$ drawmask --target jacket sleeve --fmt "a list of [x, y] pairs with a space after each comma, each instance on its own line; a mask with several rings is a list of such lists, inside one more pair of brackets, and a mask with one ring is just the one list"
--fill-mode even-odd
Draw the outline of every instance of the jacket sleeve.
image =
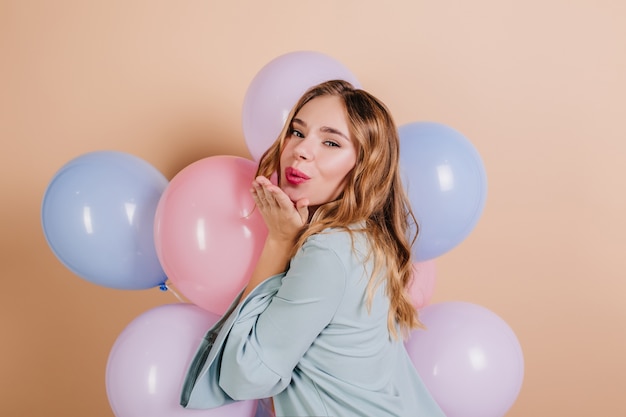
[[332, 318], [343, 297], [346, 285], [346, 268], [340, 257], [324, 243], [325, 238], [313, 235], [303, 246], [294, 257], [287, 273], [269, 278], [252, 291], [240, 304], [236, 299], [227, 315], [208, 332], [191, 365], [186, 376], [181, 397], [181, 404], [188, 408], [213, 408], [238, 400], [264, 398], [273, 396], [284, 390], [291, 380], [292, 371], [312, 343]]
[[245, 308], [248, 314], [258, 314], [266, 308], [272, 296], [277, 293], [283, 273], [269, 278], [252, 291], [245, 300], [240, 303], [241, 292], [224, 315], [206, 334], [189, 366], [183, 382], [180, 399], [180, 403], [183, 407], [193, 409], [206, 409], [219, 407], [236, 401], [228, 395], [219, 385], [221, 362], [226, 340], [230, 333], [236, 320]]
[[291, 380], [292, 372], [306, 351], [332, 319], [343, 297], [346, 285], [346, 272], [344, 264], [338, 255], [324, 244], [325, 237], [314, 236], [306, 242], [293, 259], [280, 287], [265, 309], [259, 313], [250, 310], [244, 305], [234, 323], [226, 341], [222, 359], [219, 386], [233, 399], [253, 399], [273, 396], [284, 390]]

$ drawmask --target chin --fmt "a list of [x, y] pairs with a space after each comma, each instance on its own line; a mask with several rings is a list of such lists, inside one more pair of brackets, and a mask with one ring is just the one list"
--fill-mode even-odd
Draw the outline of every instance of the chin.
[[283, 190], [288, 197], [289, 197], [291, 201], [295, 203], [297, 201], [303, 198], [305, 198], [305, 196], [295, 190], [288, 188], [284, 189]]

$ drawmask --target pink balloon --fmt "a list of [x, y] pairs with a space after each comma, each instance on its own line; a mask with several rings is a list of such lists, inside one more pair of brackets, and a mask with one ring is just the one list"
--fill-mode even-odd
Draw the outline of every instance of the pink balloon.
[[116, 417], [250, 417], [254, 415], [257, 401], [243, 401], [208, 410], [194, 410], [182, 408], [179, 403], [180, 394], [186, 371], [205, 333], [220, 317], [191, 304], [180, 303], [156, 307], [144, 313], [132, 321], [121, 333], [114, 344], [109, 356], [106, 371], [106, 389], [110, 405]]
[[524, 362], [522, 350], [517, 337], [508, 325], [498, 316], [484, 307], [464, 302], [447, 302], [427, 306], [421, 312], [420, 318], [427, 330], [414, 330], [405, 344], [408, 352], [418, 372], [434, 398], [448, 417], [503, 417], [516, 400], [521, 388], [524, 372]]
[[245, 95], [242, 114], [244, 135], [248, 149], [254, 160], [259, 160], [262, 155], [277, 138], [291, 109], [306, 90], [322, 82], [334, 79], [342, 79], [351, 83], [356, 87], [360, 87], [358, 80], [345, 66], [331, 57], [318, 52], [308, 51], [298, 51], [282, 55], [274, 59], [264, 66], [256, 75], [249, 86]]
[[249, 192], [256, 170], [256, 164], [252, 161], [234, 156], [213, 156], [198, 161], [181, 170], [170, 182], [160, 199], [155, 216], [155, 245], [158, 257], [166, 274], [175, 287], [179, 291], [193, 303], [211, 312], [223, 314], [239, 291], [245, 286], [259, 257], [267, 232], [266, 226], [258, 210], [254, 210], [254, 202]]
[[434, 290], [436, 270], [434, 260], [428, 260], [430, 261], [418, 262], [413, 263], [413, 278], [408, 288], [410, 298], [415, 308], [419, 310], [423, 308], [429, 304], [433, 294]]

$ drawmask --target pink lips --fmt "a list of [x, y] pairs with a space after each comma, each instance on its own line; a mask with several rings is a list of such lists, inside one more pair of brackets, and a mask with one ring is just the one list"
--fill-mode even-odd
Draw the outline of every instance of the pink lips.
[[292, 167], [288, 167], [286, 168], [285, 169], [285, 177], [288, 182], [295, 185], [300, 184], [311, 178], [302, 172]]

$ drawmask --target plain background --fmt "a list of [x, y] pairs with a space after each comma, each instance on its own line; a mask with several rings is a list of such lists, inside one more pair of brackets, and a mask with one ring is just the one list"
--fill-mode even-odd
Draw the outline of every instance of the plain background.
[[241, 110], [246, 89], [256, 73], [274, 57], [301, 49], [326, 53], [346, 65], [367, 89], [387, 103], [399, 124], [422, 120], [442, 122], [464, 133], [482, 154], [490, 188], [483, 217], [469, 237], [460, 245], [437, 259], [437, 282], [433, 302], [466, 301], [481, 305], [500, 315], [518, 335], [526, 363], [523, 390], [507, 416], [626, 416], [626, 303], [625, 225], [626, 201], [626, 2], [619, 0], [449, 0], [359, 1], [355, 0], [275, 1], [163, 1], [1, 0], [0, 5], [0, 137], [2, 141], [0, 172], [0, 271], [3, 283], [0, 298], [0, 414], [10, 416], [112, 417], [104, 385], [106, 360], [114, 341], [129, 322], [152, 307], [178, 301], [160, 290], [122, 291], [96, 286], [74, 275], [57, 260], [45, 242], [39, 217], [43, 192], [57, 169], [74, 157], [105, 148], [131, 153], [151, 163], [170, 179], [182, 168], [206, 156], [227, 154], [249, 157], [241, 127]]

